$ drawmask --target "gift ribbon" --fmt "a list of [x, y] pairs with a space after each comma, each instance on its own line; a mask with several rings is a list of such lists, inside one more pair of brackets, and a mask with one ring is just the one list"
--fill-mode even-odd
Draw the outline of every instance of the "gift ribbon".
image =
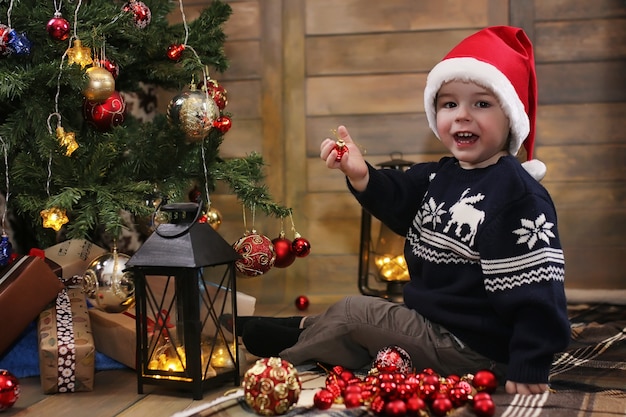
[[[174, 326], [170, 321], [170, 312], [166, 309], [162, 309], [159, 314], [156, 322], [148, 317], [147, 320], [147, 331], [149, 335], [153, 334], [156, 326], [161, 329], [161, 334], [165, 337], [167, 337], [167, 333], [166, 328], [173, 328]], [[136, 316], [128, 312], [122, 313], [134, 319], [136, 319]]]
[[55, 308], [56, 312], [57, 337], [58, 349], [58, 380], [57, 384], [58, 388], [58, 392], [75, 392], [76, 370], [76, 349], [73, 328], [73, 323], [70, 298], [65, 287], [57, 296]]

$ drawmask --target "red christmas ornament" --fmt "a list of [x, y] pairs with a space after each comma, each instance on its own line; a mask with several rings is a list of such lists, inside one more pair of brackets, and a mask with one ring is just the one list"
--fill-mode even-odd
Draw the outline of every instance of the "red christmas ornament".
[[326, 383], [326, 390], [327, 390], [332, 394], [334, 398], [338, 398], [341, 397], [343, 390], [344, 385], [343, 387], [344, 382], [343, 381], [339, 382], [339, 380], [334, 379], [336, 380], [329, 381], [327, 378]]
[[54, 17], [49, 20], [46, 26], [46, 29], [50, 37], [55, 40], [61, 41], [68, 40], [70, 33], [70, 25], [68, 21], [62, 17], [61, 12], [55, 12]]
[[434, 400], [431, 405], [431, 409], [436, 416], [444, 416], [453, 409], [453, 405], [449, 398], [444, 394], [439, 394]]
[[496, 389], [498, 385], [497, 379], [495, 375], [492, 371], [486, 370], [479, 370], [474, 376], [472, 381], [472, 385], [476, 388], [477, 391], [485, 391], [489, 393], [493, 393]]
[[228, 132], [231, 128], [232, 127], [232, 123], [231, 119], [227, 116], [219, 116], [213, 123], [213, 127], [217, 128], [218, 130], [224, 134]]
[[469, 396], [471, 393], [471, 387], [469, 391], [463, 386], [465, 385], [457, 384], [450, 389], [448, 394], [450, 399], [455, 407], [459, 407], [463, 405], [469, 401]]
[[431, 368], [426, 368], [422, 370], [422, 374], [427, 375], [433, 375], [438, 376], [436, 372]]
[[495, 413], [495, 404], [492, 399], [491, 395], [486, 392], [480, 392], [474, 396], [472, 408], [475, 413], [478, 417], [492, 417]]
[[382, 397], [378, 396], [376, 396], [371, 402], [369, 407], [371, 411], [372, 411], [377, 414], [379, 414], [383, 413], [386, 405], [386, 403]]
[[13, 374], [6, 370], [0, 368], [0, 412], [12, 407], [18, 399], [20, 395], [20, 386], [19, 381]]
[[224, 110], [228, 102], [227, 95], [227, 91], [213, 79], [207, 78], [206, 82], [202, 82], [198, 83], [197, 88], [203, 91], [207, 90], [210, 97], [212, 97], [216, 104], [220, 110]]
[[10, 56], [13, 52], [9, 46], [9, 40], [11, 29], [6, 25], [0, 23], [0, 56]]
[[374, 366], [363, 379], [341, 366], [335, 366], [328, 373], [325, 382], [326, 388], [315, 394], [314, 401], [320, 410], [328, 408], [333, 404], [344, 404], [347, 409], [364, 405], [374, 414], [386, 417], [397, 417], [445, 416], [454, 414], [457, 407], [470, 407], [478, 417], [492, 417], [495, 413], [495, 403], [487, 391], [477, 392], [471, 384], [474, 375], [468, 374], [462, 377], [452, 374], [447, 377], [442, 376], [428, 367], [418, 374], [399, 371], [382, 372]]
[[296, 257], [295, 253], [292, 250], [292, 241], [286, 238], [284, 232], [281, 232], [278, 237], [272, 240], [272, 244], [274, 245], [274, 249], [276, 256], [274, 266], [278, 268], [285, 268], [291, 265], [295, 261]]
[[346, 395], [350, 393], [362, 393], [363, 391], [360, 385], [359, 386], [360, 379], [356, 378], [357, 379], [353, 381], [355, 382], [348, 382], [348, 384], [345, 388], [344, 391], [344, 395]]
[[167, 54], [166, 52], [168, 58], [173, 61], [178, 61], [181, 59], [183, 51], [185, 50], [185, 45], [183, 44], [173, 44], [168, 47], [167, 52]]
[[395, 397], [396, 392], [397, 388], [397, 383], [394, 381], [382, 381], [379, 385], [379, 395], [384, 398], [384, 399], [389, 400]]
[[244, 374], [243, 382], [244, 396], [246, 402], [258, 414], [264, 416], [282, 415], [289, 411], [298, 401], [302, 386], [297, 370], [290, 362], [276, 357], [258, 359], [255, 364]]
[[360, 407], [363, 401], [363, 399], [360, 390], [359, 391], [359, 392], [354, 391], [348, 392], [344, 395], [343, 400], [344, 398], [344, 404], [346, 408], [353, 408]]
[[416, 391], [419, 387], [421, 380], [415, 374], [411, 373], [406, 376], [405, 380], [405, 384], [407, 384], [411, 389], [411, 391], [416, 392]]
[[491, 399], [491, 395], [489, 393], [485, 392], [477, 392], [472, 396], [472, 400], [475, 401], [479, 401], [487, 399]]
[[[336, 372], [340, 379], [344, 380], [347, 384], [351, 384], [355, 377], [355, 376], [353, 372], [349, 370], [345, 369], [341, 367], [335, 367], [338, 368]], [[308, 301], [305, 296], [300, 296], [305, 298], [304, 299]]]
[[86, 121], [98, 130], [103, 131], [107, 131], [116, 126], [120, 125], [124, 122], [126, 113], [126, 105], [122, 97], [119, 92], [115, 91], [103, 102], [98, 102], [85, 100], [83, 104], [83, 114]]
[[472, 393], [473, 389], [471, 383], [464, 379], [463, 379], [454, 385], [456, 386], [454, 387], [459, 388], [467, 392], [469, 394], [468, 395]]
[[99, 62], [101, 67], [107, 70], [113, 77], [116, 80], [119, 75], [119, 67], [115, 62], [108, 59], [100, 59]]
[[200, 203], [202, 200], [202, 193], [200, 189], [196, 186], [191, 190], [189, 191], [188, 196], [189, 201], [197, 203]]
[[307, 309], [309, 305], [309, 300], [305, 295], [301, 295], [297, 297], [295, 301], [295, 305], [297, 309], [302, 311]]
[[315, 393], [313, 400], [315, 407], [320, 410], [325, 410], [330, 408], [334, 404], [335, 396], [331, 392], [326, 389], [321, 389]]
[[416, 416], [420, 415], [420, 412], [426, 408], [426, 404], [423, 399], [415, 395], [405, 401], [408, 414], [412, 416]]
[[343, 140], [337, 140], [337, 141], [334, 147], [337, 153], [336, 159], [334, 159], [338, 162], [340, 162], [344, 154], [348, 152], [349, 150], [348, 148]]
[[434, 400], [439, 390], [440, 384], [439, 380], [439, 376], [435, 375], [426, 375], [422, 378], [422, 382], [420, 386], [420, 391], [421, 395], [425, 400], [430, 401]]
[[396, 345], [392, 345], [379, 350], [373, 362], [373, 367], [377, 369], [379, 372], [386, 373], [400, 373], [405, 374], [411, 371], [412, 367], [412, 362], [409, 354], [402, 348]]
[[393, 400], [385, 404], [384, 411], [387, 417], [401, 417], [405, 415], [407, 411], [406, 405], [404, 401], [397, 399], [399, 400]]
[[146, 4], [140, 1], [135, 0], [131, 0], [123, 5], [122, 10], [125, 12], [132, 12], [134, 16], [133, 19], [134, 24], [137, 28], [142, 29], [146, 28], [150, 24], [151, 20], [151, 11]]
[[240, 254], [242, 257], [235, 262], [236, 271], [245, 276], [252, 277], [261, 275], [269, 271], [274, 265], [276, 256], [272, 242], [268, 237], [256, 233], [256, 230], [251, 233], [245, 235], [238, 240], [233, 246], [236, 252]]
[[310, 253], [311, 249], [311, 245], [309, 241], [298, 234], [296, 236], [292, 243], [292, 250], [296, 257], [306, 257]]

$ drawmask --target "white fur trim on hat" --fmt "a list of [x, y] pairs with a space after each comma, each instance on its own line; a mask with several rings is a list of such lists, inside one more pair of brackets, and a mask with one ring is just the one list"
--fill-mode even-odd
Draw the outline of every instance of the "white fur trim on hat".
[[436, 122], [436, 111], [435, 102], [437, 94], [442, 85], [452, 80], [470, 81], [489, 89], [496, 95], [503, 110], [508, 117], [512, 136], [509, 152], [515, 156], [530, 132], [530, 122], [524, 106], [511, 82], [499, 69], [488, 63], [472, 57], [457, 57], [443, 60], [436, 65], [428, 75], [424, 95], [424, 104], [429, 126], [439, 139]]
[[546, 165], [541, 161], [537, 159], [533, 159], [522, 163], [522, 167], [537, 181], [541, 181], [544, 177], [546, 175], [547, 169]]

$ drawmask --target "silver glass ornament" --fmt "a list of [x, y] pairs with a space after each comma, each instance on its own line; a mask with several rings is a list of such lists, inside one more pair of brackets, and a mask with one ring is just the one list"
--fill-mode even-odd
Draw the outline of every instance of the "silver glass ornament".
[[102, 255], [94, 259], [87, 268], [83, 276], [83, 291], [88, 299], [94, 307], [103, 311], [111, 313], [120, 313], [125, 311], [135, 305], [135, 287], [132, 273], [124, 271], [127, 262], [131, 256], [119, 253], [114, 249], [112, 253]]

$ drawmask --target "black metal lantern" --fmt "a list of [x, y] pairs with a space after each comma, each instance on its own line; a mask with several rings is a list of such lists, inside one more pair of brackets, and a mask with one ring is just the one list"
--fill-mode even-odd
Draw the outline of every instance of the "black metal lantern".
[[[395, 233], [381, 222], [374, 218], [363, 208], [361, 220], [361, 226], [358, 279], [359, 290], [362, 294], [381, 297], [394, 302], [401, 302], [403, 295], [403, 287], [410, 280], [406, 263], [403, 255], [405, 238]], [[391, 160], [378, 164], [382, 168], [387, 169], [404, 170], [414, 163], [403, 160], [401, 154], [391, 154]]]
[[171, 216], [171, 222], [160, 224], [125, 266], [132, 272], [135, 281], [138, 393], [143, 393], [144, 384], [161, 385], [168, 388], [191, 391], [195, 400], [201, 399], [206, 388], [229, 381], [238, 386], [240, 382], [239, 355], [233, 320], [231, 330], [220, 326], [220, 317], [226, 313], [237, 315], [235, 262], [240, 256], [208, 223], [199, 223], [200, 205], [196, 203], [177, 203], [163, 205], [160, 209]]

